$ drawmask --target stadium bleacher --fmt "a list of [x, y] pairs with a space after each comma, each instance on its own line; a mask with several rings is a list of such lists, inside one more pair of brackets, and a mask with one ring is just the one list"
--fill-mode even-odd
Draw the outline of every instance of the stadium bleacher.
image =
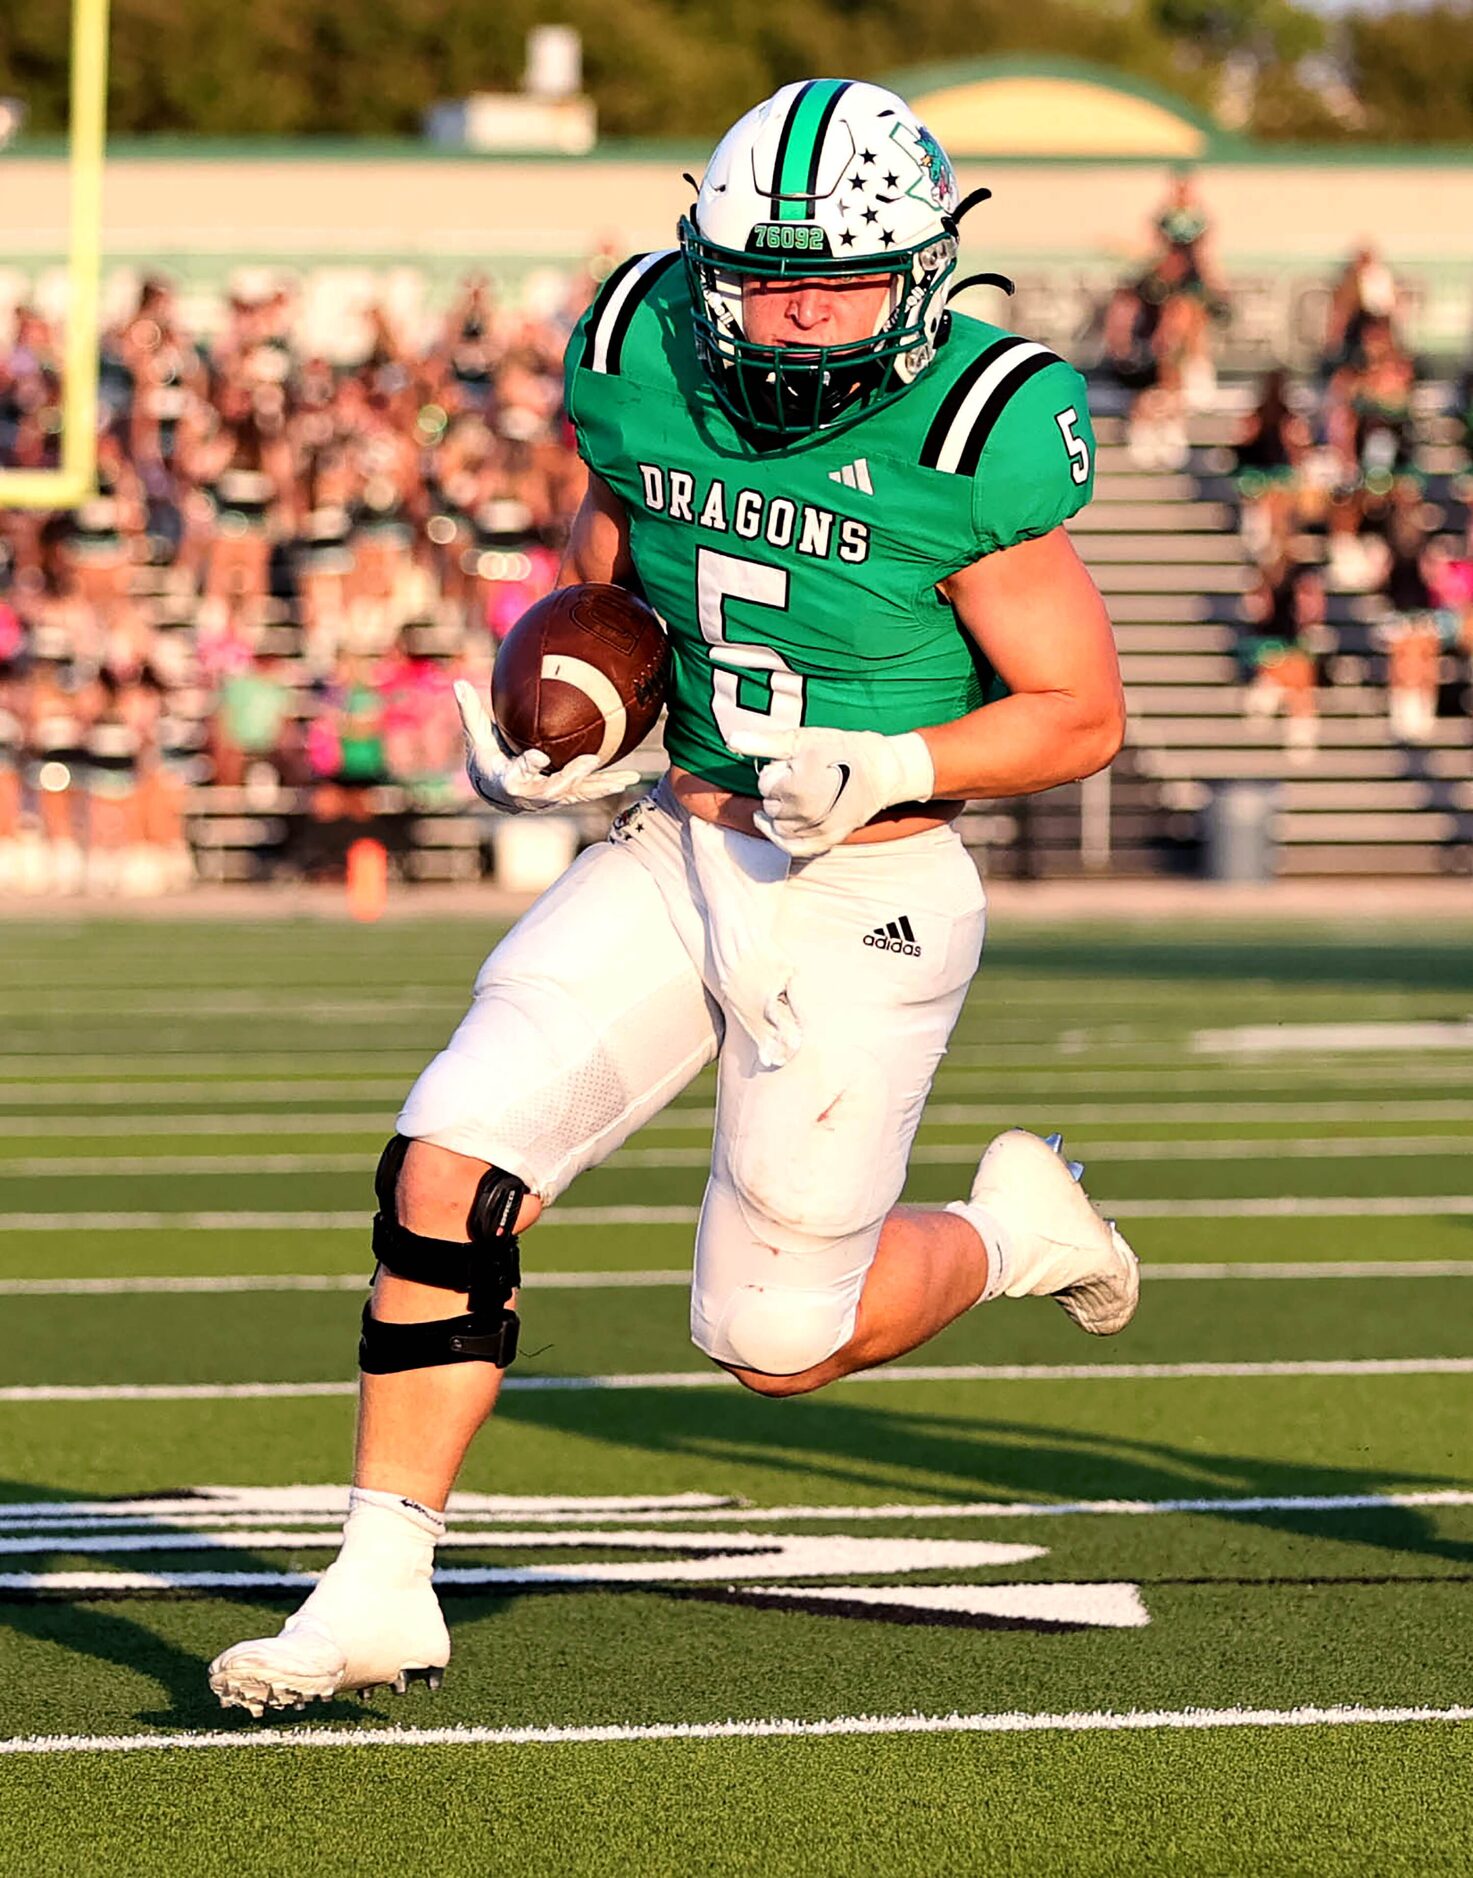
[[[1440, 713], [1414, 740], [1398, 734], [1387, 712], [1383, 601], [1328, 567], [1313, 750], [1288, 751], [1281, 721], [1247, 710], [1239, 652], [1245, 598], [1258, 577], [1244, 546], [1232, 446], [1255, 394], [1248, 380], [1226, 380], [1187, 416], [1184, 459], [1173, 469], [1147, 466], [1130, 444], [1127, 396], [1104, 371], [1091, 383], [1099, 446], [1095, 500], [1073, 527], [1114, 619], [1131, 717], [1130, 740], [1108, 776], [1029, 800], [970, 804], [961, 827], [987, 871], [1001, 875], [1194, 873], [1208, 864], [1212, 818], [1233, 789], [1266, 789], [1276, 869], [1281, 875], [1438, 874], [1473, 872], [1473, 721], [1469, 721], [1467, 638], [1442, 656]], [[259, 880], [283, 871], [320, 877], [339, 869], [349, 842], [371, 829], [403, 879], [457, 881], [495, 871], [495, 821], [470, 799], [450, 765], [438, 776], [373, 774], [343, 803], [324, 801], [322, 771], [273, 761], [221, 780], [212, 751], [227, 665], [203, 657], [214, 617], [209, 543], [196, 543], [193, 567], [179, 544], [151, 536], [118, 560], [115, 517], [102, 513], [69, 521], [74, 573], [104, 614], [111, 597], [147, 623], [176, 775], [188, 779], [179, 804], [197, 877], [210, 881]], [[507, 558], [523, 554], [474, 513], [489, 483], [465, 494], [435, 484], [444, 427], [425, 436], [424, 495], [390, 505], [387, 520], [423, 534], [396, 575], [361, 498], [350, 537], [318, 538], [326, 523], [302, 494], [289, 538], [272, 540], [267, 591], [255, 603], [235, 661], [268, 660], [290, 694], [287, 715], [302, 746], [348, 682], [320, 644], [311, 579], [336, 555], [358, 563], [358, 612], [371, 626], [352, 643], [381, 670], [398, 626], [411, 614], [438, 636], [426, 710], [444, 717], [451, 674], [485, 677], [505, 609]], [[379, 440], [355, 406], [341, 422], [382, 468], [382, 434], [410, 377], [413, 400], [452, 380], [469, 391], [461, 411], [474, 413], [477, 387], [511, 371], [522, 411], [547, 404], [530, 431], [550, 457], [571, 460], [556, 416], [553, 362], [579, 289], [572, 288], [557, 323], [497, 313], [504, 337], [491, 340], [492, 301], [463, 300], [461, 332], [435, 327], [424, 352], [394, 339], [387, 318], [366, 321], [367, 363], [337, 374], [379, 405]], [[1413, 395], [1417, 469], [1444, 545], [1460, 553], [1468, 512], [1468, 458], [1450, 384], [1424, 380]], [[25, 531], [11, 518], [6, 533], [21, 631], [0, 654], [0, 770], [33, 782], [44, 751], [28, 751], [17, 694], [58, 626], [24, 587]], [[274, 347], [291, 371], [313, 370], [287, 343], [282, 325], [289, 301], [235, 307], [214, 352], [200, 355], [220, 401], [248, 359]], [[35, 891], [72, 890], [86, 878], [79, 863], [49, 873], [37, 864], [36, 812], [13, 786], [10, 830], [0, 788], [0, 850], [9, 842], [8, 884]], [[557, 522], [523, 532], [554, 547], [577, 486], [564, 479]], [[1297, 562], [1319, 568], [1327, 557], [1322, 533], [1295, 539]], [[182, 874], [165, 869], [127, 885], [134, 892], [181, 884]], [[313, 410], [336, 411], [328, 367]], [[72, 647], [69, 684], [80, 686], [87, 655]], [[577, 839], [598, 837], [597, 813], [576, 823]], [[650, 772], [661, 764], [656, 744], [643, 753]], [[11, 418], [11, 450], [26, 416]]]
[[[1397, 739], [1388, 720], [1383, 655], [1374, 642], [1379, 607], [1374, 595], [1329, 584], [1327, 611], [1336, 674], [1316, 695], [1320, 727], [1311, 768], [1290, 763], [1278, 721], [1244, 714], [1244, 687], [1235, 655], [1242, 599], [1254, 574], [1239, 537], [1230, 442], [1254, 395], [1247, 381], [1220, 386], [1209, 409], [1189, 416], [1189, 465], [1176, 472], [1139, 469], [1126, 448], [1124, 419], [1109, 386], [1091, 392], [1099, 408], [1118, 412], [1096, 417], [1099, 450], [1095, 500], [1072, 525], [1080, 550], [1107, 600], [1115, 629], [1130, 712], [1128, 741], [1111, 774], [1109, 852], [1091, 857], [1085, 827], [1085, 785], [1054, 791], [1019, 816], [1020, 804], [975, 804], [963, 826], [995, 872], [1067, 876], [1103, 867], [1120, 874], [1199, 870], [1205, 819], [1216, 792], [1235, 783], [1272, 784], [1276, 872], [1287, 877], [1378, 873], [1432, 876], [1473, 871], [1473, 721], [1468, 717], [1466, 656], [1445, 658], [1444, 713], [1418, 744]], [[1466, 526], [1468, 463], [1449, 413], [1452, 386], [1426, 381], [1417, 392], [1418, 460], [1431, 499]], [[1325, 556], [1322, 537], [1300, 540], [1301, 557], [1315, 564]], [[1461, 545], [1457, 532], [1444, 529], [1449, 546]]]

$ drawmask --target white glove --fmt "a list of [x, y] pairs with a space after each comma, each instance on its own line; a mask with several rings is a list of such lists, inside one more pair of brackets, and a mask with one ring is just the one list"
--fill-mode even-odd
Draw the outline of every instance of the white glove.
[[551, 759], [543, 752], [530, 749], [514, 757], [505, 747], [483, 702], [471, 682], [458, 679], [453, 688], [465, 735], [467, 774], [478, 796], [503, 812], [544, 812], [620, 794], [640, 782], [638, 770], [599, 770], [596, 755], [576, 757], [555, 774], [545, 774]]
[[873, 818], [879, 811], [901, 802], [930, 800], [935, 784], [934, 764], [927, 743], [918, 731], [895, 735], [821, 728], [802, 728], [790, 731], [740, 733], [727, 741], [736, 754], [768, 759], [757, 775], [763, 806], [753, 818], [759, 831], [793, 858], [805, 858], [823, 854]]

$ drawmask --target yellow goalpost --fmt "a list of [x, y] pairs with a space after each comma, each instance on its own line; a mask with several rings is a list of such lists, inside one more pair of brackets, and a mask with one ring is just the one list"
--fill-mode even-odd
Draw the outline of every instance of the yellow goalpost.
[[101, 225], [101, 190], [105, 140], [108, 0], [72, 0], [71, 69], [68, 154], [69, 182], [68, 292], [63, 370], [60, 467], [43, 471], [0, 469], [0, 507], [69, 509], [95, 492], [98, 337]]

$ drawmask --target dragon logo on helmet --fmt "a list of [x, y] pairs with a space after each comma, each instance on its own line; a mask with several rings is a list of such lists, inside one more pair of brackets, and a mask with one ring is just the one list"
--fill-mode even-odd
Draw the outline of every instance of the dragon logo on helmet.
[[891, 127], [891, 137], [915, 163], [919, 174], [905, 195], [945, 212], [954, 207], [958, 199], [958, 190], [952, 166], [941, 145], [924, 125], [917, 123], [913, 128], [902, 121]]

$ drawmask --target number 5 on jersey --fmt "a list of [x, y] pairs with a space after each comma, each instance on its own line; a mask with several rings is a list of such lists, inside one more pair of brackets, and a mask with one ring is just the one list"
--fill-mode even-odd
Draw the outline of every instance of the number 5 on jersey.
[[[788, 606], [789, 574], [783, 569], [701, 547], [697, 556], [698, 619], [713, 668], [713, 714], [727, 745], [742, 731], [796, 730], [804, 723], [805, 681], [772, 646], [728, 641], [725, 607], [729, 598], [785, 612]], [[741, 679], [767, 674], [769, 698], [766, 708], [758, 709], [740, 701]]]
[[1073, 427], [1079, 420], [1078, 408], [1071, 406], [1056, 414], [1056, 421], [1061, 431], [1069, 454], [1072, 480], [1076, 485], [1083, 485], [1088, 481], [1090, 470], [1090, 454], [1088, 445], [1085, 439], [1075, 434]]

